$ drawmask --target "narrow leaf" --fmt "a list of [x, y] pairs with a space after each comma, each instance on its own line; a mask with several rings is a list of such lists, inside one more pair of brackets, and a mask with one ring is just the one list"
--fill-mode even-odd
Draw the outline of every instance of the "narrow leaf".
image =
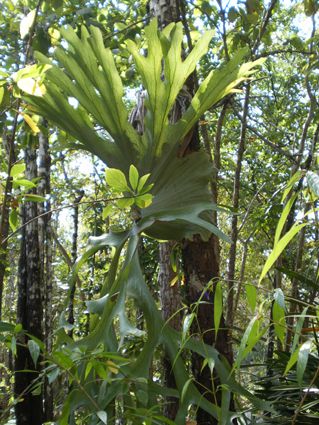
[[138, 171], [134, 165], [133, 164], [130, 166], [129, 173], [129, 181], [131, 186], [134, 192], [137, 189], [138, 185], [139, 175]]
[[288, 375], [287, 374], [289, 371], [295, 364], [297, 362], [300, 348], [299, 346], [295, 351], [293, 351], [287, 364], [285, 370], [284, 375]]
[[277, 225], [274, 241], [274, 246], [277, 244], [280, 238], [283, 228], [285, 224], [290, 211], [298, 195], [298, 193], [296, 193], [289, 199], [284, 208], [280, 218]]
[[289, 243], [293, 238], [301, 229], [307, 225], [307, 223], [301, 223], [303, 224], [295, 225], [281, 238], [273, 249], [268, 258], [265, 264], [260, 277], [259, 279], [259, 283], [261, 282], [280, 255]]
[[319, 175], [311, 171], [308, 171], [307, 174], [307, 179], [308, 185], [309, 187], [316, 197], [319, 197]]
[[285, 313], [283, 308], [275, 301], [273, 304], [273, 320], [275, 332], [281, 343], [284, 344], [286, 332], [286, 330]]
[[247, 298], [251, 311], [254, 312], [256, 307], [257, 293], [257, 288], [252, 284], [246, 284], [245, 287]]
[[303, 172], [300, 170], [294, 174], [288, 182], [287, 184], [281, 200], [283, 203], [287, 196], [290, 192], [295, 183], [301, 179], [303, 175]]
[[150, 174], [145, 174], [147, 175], [144, 175], [140, 178], [137, 189], [137, 192], [140, 193], [144, 187], [144, 186], [149, 178], [150, 176]]
[[309, 340], [302, 344], [300, 348], [298, 356], [297, 369], [297, 379], [300, 386], [302, 385], [303, 377], [307, 364], [310, 350], [311, 348], [311, 344], [312, 344], [310, 340]]
[[305, 307], [302, 312], [297, 322], [295, 329], [295, 333], [293, 341], [292, 350], [290, 351], [294, 352], [299, 342], [300, 334], [301, 336], [302, 329], [306, 314], [307, 314], [308, 307]]
[[32, 118], [28, 115], [24, 113], [22, 113], [23, 117], [25, 121], [34, 133], [36, 134], [40, 132], [40, 130], [39, 128]]
[[214, 317], [215, 335], [217, 336], [218, 331], [219, 329], [223, 308], [223, 298], [221, 282], [218, 282], [215, 289], [214, 300]]

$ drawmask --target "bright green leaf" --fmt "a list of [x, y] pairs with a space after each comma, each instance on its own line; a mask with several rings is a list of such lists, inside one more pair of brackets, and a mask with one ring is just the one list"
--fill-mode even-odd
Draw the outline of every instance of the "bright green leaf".
[[140, 195], [135, 198], [135, 204], [140, 208], [146, 208], [152, 204], [153, 196], [153, 195], [149, 193], [145, 193], [147, 194]]
[[255, 285], [251, 284], [245, 284], [245, 287], [247, 299], [251, 310], [253, 312], [255, 311], [257, 298], [257, 289]]
[[273, 320], [275, 332], [281, 343], [284, 345], [285, 340], [286, 330], [285, 312], [283, 308], [275, 301], [273, 304], [273, 308], [272, 310], [273, 316]]
[[258, 282], [261, 282], [286, 247], [293, 238], [301, 229], [307, 225], [307, 223], [304, 223], [300, 224], [296, 224], [281, 238], [273, 249], [268, 258], [265, 264]]
[[10, 175], [13, 179], [24, 173], [26, 167], [25, 163], [17, 163], [13, 165], [10, 171]]
[[112, 204], [108, 204], [107, 206], [103, 208], [102, 213], [102, 219], [104, 219], [104, 220], [109, 217], [109, 215], [113, 212], [113, 208]]
[[121, 192], [129, 191], [129, 189], [125, 175], [121, 170], [112, 168], [107, 168], [105, 172], [106, 177], [106, 181], [109, 186], [116, 191]]
[[138, 170], [136, 168], [133, 164], [130, 166], [129, 173], [129, 178], [130, 184], [134, 192], [136, 190], [138, 186], [139, 176]]
[[144, 175], [140, 178], [137, 189], [137, 193], [143, 192], [142, 191], [146, 183], [150, 176], [150, 174], [145, 174], [147, 175]]
[[135, 201], [134, 197], [130, 197], [132, 198], [126, 198], [120, 199], [116, 201], [117, 206], [121, 209], [123, 209], [127, 208], [131, 206], [135, 203]]
[[45, 202], [46, 200], [46, 198], [42, 196], [34, 194], [22, 194], [24, 195], [20, 195], [23, 199], [24, 201], [39, 202]]
[[17, 229], [18, 219], [18, 214], [17, 209], [12, 209], [9, 216], [9, 221], [10, 227], [13, 232]]
[[300, 348], [299, 346], [295, 351], [293, 351], [287, 364], [284, 372], [284, 376], [285, 374], [286, 376], [289, 371], [295, 364], [297, 362]]
[[40, 132], [40, 130], [36, 123], [35, 122], [28, 114], [24, 113], [22, 113], [22, 115], [25, 121], [28, 125], [31, 128], [32, 132], [36, 134]]
[[25, 179], [16, 179], [13, 181], [13, 185], [15, 188], [20, 187], [24, 187], [28, 189], [30, 189], [36, 187], [35, 183], [32, 182], [32, 181]]
[[274, 246], [277, 244], [280, 238], [283, 229], [290, 211], [291, 211], [292, 206], [293, 206], [298, 195], [298, 193], [296, 193], [289, 199], [284, 208], [280, 218], [278, 222], [275, 234], [274, 242]]

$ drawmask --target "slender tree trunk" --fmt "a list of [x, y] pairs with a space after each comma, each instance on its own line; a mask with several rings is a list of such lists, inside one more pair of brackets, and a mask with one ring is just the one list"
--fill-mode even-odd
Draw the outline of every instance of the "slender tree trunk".
[[[22, 324], [23, 329], [28, 333], [42, 340], [42, 323], [43, 309], [41, 283], [41, 275], [39, 257], [39, 238], [37, 218], [37, 204], [34, 202], [26, 202], [21, 209], [23, 226], [21, 244], [18, 279], [18, 291], [17, 322]], [[15, 394], [16, 398], [22, 397], [15, 407], [16, 419], [17, 425], [43, 425], [43, 411], [42, 386], [39, 384], [38, 391], [34, 394], [31, 392], [36, 384], [39, 383], [40, 361], [35, 366], [29, 352], [28, 347], [29, 337], [24, 334], [19, 337], [15, 362]], [[34, 145], [35, 139], [30, 135], [28, 142], [28, 146], [25, 151], [26, 173], [26, 177], [30, 180], [37, 177], [36, 150]]]
[[[49, 197], [45, 203], [38, 204], [38, 215], [44, 214], [38, 219], [39, 229], [39, 240], [41, 267], [41, 277], [43, 290], [44, 314], [44, 334], [46, 350], [49, 354], [52, 349], [52, 317], [53, 313], [52, 308], [53, 299], [52, 298], [52, 280], [53, 276], [52, 263], [52, 242], [51, 215], [49, 212], [51, 208], [51, 203]], [[44, 197], [50, 194], [51, 190], [50, 179], [51, 157], [50, 155], [48, 137], [41, 132], [39, 135], [39, 151], [38, 158], [39, 166], [38, 171], [39, 181], [37, 190], [39, 195]], [[47, 421], [53, 421], [53, 390], [51, 385], [45, 379], [44, 392], [44, 419]]]
[[228, 282], [228, 288], [227, 311], [226, 322], [228, 327], [231, 328], [233, 324], [234, 314], [234, 288], [235, 278], [236, 258], [238, 234], [238, 218], [237, 214], [239, 206], [240, 190], [241, 173], [246, 141], [247, 123], [248, 112], [250, 97], [250, 85], [248, 82], [246, 89], [243, 110], [243, 118], [242, 120], [240, 137], [237, 154], [237, 160], [234, 181], [232, 205], [235, 213], [232, 217], [231, 232], [231, 244], [229, 252]]
[[[77, 257], [78, 232], [79, 218], [79, 205], [84, 195], [84, 191], [80, 190], [75, 198], [74, 204], [73, 221], [73, 227], [72, 246], [71, 257], [72, 265], [75, 264]], [[76, 285], [74, 284], [71, 289], [70, 294], [69, 304], [68, 311], [68, 321], [72, 326], [74, 323], [74, 301], [75, 297]], [[73, 328], [69, 332], [69, 336], [73, 338]]]
[[8, 244], [7, 239], [9, 232], [9, 222], [10, 204], [9, 206], [11, 191], [12, 193], [12, 179], [10, 176], [11, 168], [15, 161], [14, 141], [17, 123], [17, 117], [16, 117], [13, 128], [12, 133], [8, 138], [6, 128], [4, 131], [2, 137], [4, 149], [7, 153], [7, 175], [4, 192], [3, 200], [1, 208], [0, 231], [0, 321], [2, 317], [2, 302], [4, 286], [5, 273], [7, 265], [7, 251]]

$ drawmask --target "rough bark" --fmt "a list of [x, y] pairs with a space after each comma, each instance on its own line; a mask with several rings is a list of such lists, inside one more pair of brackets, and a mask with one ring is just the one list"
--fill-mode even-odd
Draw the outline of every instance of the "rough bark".
[[[53, 302], [52, 297], [53, 284], [52, 280], [53, 276], [52, 263], [52, 245], [53, 241], [51, 223], [51, 214], [49, 213], [51, 209], [51, 203], [49, 197], [45, 203], [39, 203], [38, 208], [39, 220], [38, 218], [39, 234], [40, 260], [41, 266], [41, 278], [43, 291], [44, 313], [44, 334], [46, 350], [49, 354], [52, 349], [52, 314], [53, 316], [52, 306]], [[38, 173], [39, 181], [37, 191], [39, 195], [44, 197], [51, 192], [50, 178], [51, 158], [49, 150], [49, 143], [48, 138], [44, 133], [39, 133], [39, 141], [38, 164], [39, 162]], [[44, 387], [44, 419], [47, 421], [53, 421], [53, 390], [51, 384], [50, 386], [46, 379]]]
[[[84, 191], [80, 190], [75, 198], [74, 204], [73, 221], [73, 227], [72, 244], [71, 257], [72, 265], [74, 264], [77, 258], [78, 231], [79, 219], [79, 205], [84, 195]], [[76, 285], [74, 284], [71, 289], [68, 310], [68, 321], [72, 326], [74, 323], [74, 301], [75, 297]], [[73, 328], [68, 333], [70, 337], [73, 337]]]
[[[180, 290], [180, 282], [176, 282], [172, 286], [173, 279], [176, 278], [176, 274], [172, 268], [170, 258], [174, 244], [174, 242], [169, 242], [165, 243], [161, 243], [159, 249], [159, 274], [158, 279], [160, 290], [160, 297], [163, 319], [169, 323], [174, 329], [179, 330], [181, 329], [181, 314], [180, 310], [182, 305]], [[168, 357], [164, 354], [163, 363], [163, 379], [166, 386], [170, 388], [175, 388], [176, 385], [171, 363]], [[178, 403], [176, 398], [167, 397], [165, 401], [163, 412], [164, 416], [168, 418], [174, 419], [178, 410]]]
[[[26, 202], [21, 209], [22, 221], [23, 227], [22, 232], [18, 279], [18, 289], [17, 322], [21, 324], [24, 330], [28, 333], [42, 340], [42, 328], [43, 310], [41, 284], [41, 276], [39, 258], [39, 245], [38, 222], [33, 218], [37, 217], [37, 204], [34, 202]], [[40, 362], [35, 366], [31, 357], [27, 346], [28, 342], [28, 336], [24, 334], [19, 337], [15, 362], [15, 394], [16, 398], [22, 397], [15, 407], [16, 419], [17, 425], [43, 425], [43, 406], [41, 385], [38, 389], [37, 394], [32, 394], [31, 390], [38, 381], [40, 369]], [[36, 150], [32, 143], [34, 141], [31, 135], [29, 139], [29, 144], [25, 151], [26, 173], [26, 177], [31, 180], [37, 176]]]
[[[196, 312], [197, 319], [191, 330], [193, 334], [200, 338], [204, 342], [209, 345], [214, 345], [219, 352], [226, 357], [230, 364], [232, 361], [232, 355], [229, 349], [228, 336], [223, 316], [221, 319], [220, 328], [217, 339], [214, 330], [214, 290], [207, 290], [203, 296], [203, 292], [209, 281], [213, 282], [213, 289], [218, 279], [219, 273], [218, 253], [214, 252], [216, 246], [213, 235], [206, 243], [196, 236], [193, 241], [185, 241], [183, 247], [182, 251], [185, 279], [185, 285], [188, 291], [188, 301], [191, 306], [201, 298], [203, 300], [198, 305]], [[220, 395], [216, 390], [218, 383], [215, 377], [211, 374], [210, 369], [206, 366], [202, 371], [203, 358], [195, 354], [192, 357], [192, 366], [193, 372], [199, 391], [211, 402], [220, 404]], [[202, 409], [198, 409], [196, 418], [199, 425], [213, 425], [219, 422]]]
[[7, 251], [8, 244], [7, 239], [9, 232], [9, 224], [10, 202], [10, 197], [12, 190], [12, 179], [10, 176], [11, 169], [15, 161], [15, 157], [14, 142], [17, 123], [17, 119], [16, 117], [14, 124], [12, 133], [8, 138], [6, 128], [4, 131], [2, 137], [4, 149], [7, 153], [7, 176], [5, 186], [3, 199], [1, 208], [0, 231], [0, 321], [2, 316], [2, 304], [4, 284], [5, 275], [7, 264]]

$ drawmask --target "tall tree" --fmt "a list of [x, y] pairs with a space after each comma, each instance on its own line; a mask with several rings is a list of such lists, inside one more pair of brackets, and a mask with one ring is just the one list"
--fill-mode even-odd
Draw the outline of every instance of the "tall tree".
[[[15, 407], [17, 425], [43, 425], [43, 403], [42, 386], [39, 380], [40, 364], [35, 353], [39, 350], [38, 344], [29, 338], [26, 333], [30, 334], [41, 340], [43, 339], [43, 301], [41, 275], [41, 264], [39, 260], [40, 253], [39, 244], [39, 233], [37, 219], [38, 211], [36, 202], [29, 201], [24, 204], [21, 209], [22, 222], [23, 228], [21, 242], [18, 278], [18, 289], [17, 322], [21, 324], [24, 332], [19, 337], [15, 362], [15, 394], [19, 401]], [[26, 176], [29, 180], [37, 179], [37, 138], [27, 134], [27, 146], [25, 150]], [[37, 193], [35, 188], [32, 193]]]

